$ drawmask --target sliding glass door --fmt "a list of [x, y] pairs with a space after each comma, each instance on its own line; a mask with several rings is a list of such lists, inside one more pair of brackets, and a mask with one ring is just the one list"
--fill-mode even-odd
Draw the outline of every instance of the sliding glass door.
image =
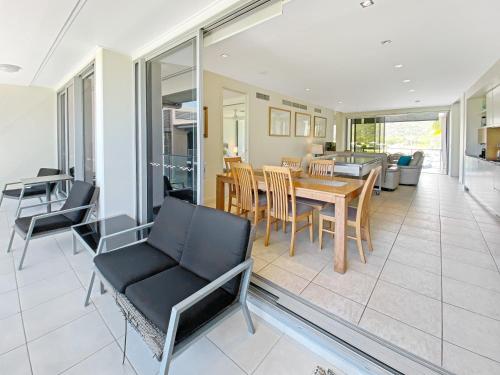
[[197, 56], [196, 39], [192, 39], [187, 42], [168, 51], [146, 62], [146, 111], [147, 134], [146, 138], [147, 146], [146, 154], [147, 162], [147, 215], [149, 220], [155, 217], [165, 196], [170, 195], [197, 204], [198, 132], [198, 101]]
[[82, 86], [83, 94], [82, 92], [83, 104], [83, 145], [84, 161], [83, 165], [84, 169], [84, 181], [95, 185], [95, 162], [94, 121], [94, 72], [92, 71], [82, 77]]
[[375, 118], [364, 118], [351, 120], [351, 150], [355, 152], [372, 152], [377, 153], [384, 152], [385, 142], [385, 122], [383, 117], [377, 117]]
[[[75, 130], [74, 107], [74, 85], [70, 84], [58, 93], [57, 100], [58, 139], [58, 168], [64, 173], [74, 176], [75, 158]], [[68, 184], [62, 184], [59, 191], [65, 194], [68, 190]]]

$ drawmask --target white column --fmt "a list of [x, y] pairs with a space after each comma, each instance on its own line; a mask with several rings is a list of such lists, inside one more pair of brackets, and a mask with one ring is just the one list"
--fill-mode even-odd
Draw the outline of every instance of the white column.
[[99, 210], [99, 217], [107, 217], [119, 214], [126, 214], [134, 218], [136, 217], [136, 153], [133, 99], [134, 88], [133, 65], [130, 57], [115, 52], [100, 48], [96, 54], [95, 65], [95, 115], [96, 181], [97, 185], [100, 189]]

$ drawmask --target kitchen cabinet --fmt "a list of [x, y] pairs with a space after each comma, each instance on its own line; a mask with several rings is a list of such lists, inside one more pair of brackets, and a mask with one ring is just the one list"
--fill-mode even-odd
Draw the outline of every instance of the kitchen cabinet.
[[472, 195], [485, 206], [490, 210], [500, 216], [500, 163], [493, 162], [484, 160], [477, 157], [465, 155], [465, 158], [464, 183], [471, 195]]
[[492, 90], [493, 98], [493, 112], [492, 110], [493, 121], [492, 119], [494, 125], [500, 125], [500, 86], [497, 86], [496, 88]]

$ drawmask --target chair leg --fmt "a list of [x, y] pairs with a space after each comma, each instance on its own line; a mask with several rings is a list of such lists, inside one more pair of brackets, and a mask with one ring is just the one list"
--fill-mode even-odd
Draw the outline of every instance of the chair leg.
[[269, 245], [270, 236], [271, 224], [271, 218], [269, 214], [267, 216], [266, 229], [266, 233], [264, 241], [264, 245], [267, 246]]
[[72, 245], [73, 255], [76, 255], [77, 253], [77, 248], [75, 236], [76, 235], [72, 234]]
[[246, 322], [248, 331], [250, 334], [254, 334], [255, 333], [255, 329], [246, 301], [245, 301], [241, 303], [242, 311], [243, 314]]
[[3, 191], [1, 192], [0, 193], [0, 208], [3, 201], [4, 195]]
[[31, 240], [31, 236], [27, 236], [24, 247], [22, 255], [18, 268], [19, 271], [23, 269], [22, 268], [27, 252], [27, 250], [30, 240]]
[[309, 230], [310, 240], [312, 242], [314, 242], [314, 231], [313, 220], [313, 216], [312, 214], [309, 216], [308, 217]]
[[125, 331], [124, 338], [123, 350], [122, 361], [122, 366], [125, 362], [126, 356], [127, 343], [128, 327], [127, 317], [124, 317], [125, 327], [124, 333]]
[[13, 227], [12, 229], [10, 238], [7, 250], [7, 252], [8, 254], [11, 250], [12, 246], [15, 233], [15, 228]]
[[287, 228], [286, 227], [286, 222], [284, 219], [282, 222], [282, 229], [283, 233], [286, 233]]
[[323, 240], [323, 218], [320, 214], [319, 219], [319, 233], [318, 231], [319, 237], [319, 242], [320, 250], [322, 250]]
[[360, 257], [362, 263], [366, 263], [366, 260], [364, 252], [362, 245], [361, 232], [361, 228], [357, 227], [356, 228], [356, 241], [358, 250]]
[[371, 251], [373, 251], [373, 244], [371, 239], [371, 235], [369, 225], [368, 227], [364, 229], [368, 245], [368, 249]]
[[86, 298], [84, 304], [85, 308], [89, 303], [94, 281], [95, 279], [96, 273], [97, 272], [93, 271], [91, 277], [88, 288]]
[[278, 231], [278, 221], [279, 220], [275, 219], [274, 226], [275, 231]]
[[296, 225], [296, 220], [292, 220], [292, 230], [290, 247], [289, 254], [290, 256], [294, 256], [295, 246]]

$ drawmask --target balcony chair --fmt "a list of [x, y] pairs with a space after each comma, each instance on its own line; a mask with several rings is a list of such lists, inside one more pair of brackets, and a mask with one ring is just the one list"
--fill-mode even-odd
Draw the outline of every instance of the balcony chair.
[[[253, 334], [254, 328], [246, 302], [253, 261], [250, 256], [253, 238], [250, 222], [238, 216], [206, 207], [193, 205], [184, 201], [166, 197], [154, 222], [122, 232], [102, 237], [103, 241], [126, 232], [137, 233], [150, 227], [149, 237], [141, 239], [114, 251], [104, 252], [102, 246], [94, 258], [94, 268], [85, 303], [89, 302], [95, 275], [113, 291], [115, 299], [127, 322], [140, 334], [155, 356], [161, 362], [159, 374], [168, 374], [172, 358], [221, 319], [237, 308], [241, 308], [246, 321], [248, 331]], [[124, 345], [123, 360], [126, 353], [126, 345]]]
[[[73, 225], [81, 223], [87, 220], [96, 205], [98, 190], [92, 185], [82, 181], [74, 181], [73, 185], [68, 195], [67, 199], [56, 200], [28, 206], [21, 207], [21, 208], [13, 226], [7, 252], [11, 251], [13, 240], [16, 233], [25, 240], [24, 248], [18, 268], [21, 271], [27, 252], [28, 246], [31, 240], [61, 232], [70, 230]], [[49, 213], [38, 214], [24, 217], [20, 216], [24, 209], [44, 206], [49, 203], [53, 204], [58, 202], [64, 202], [60, 210]]]
[[[229, 186], [228, 203], [228, 207], [227, 212], [231, 212], [233, 207], [237, 208], [237, 204], [235, 203], [236, 197], [236, 192], [234, 184]], [[237, 156], [233, 157], [224, 157], [224, 161], [225, 167], [226, 172], [231, 172], [232, 167], [232, 163], [238, 163], [242, 162], [242, 158], [240, 156]]]
[[[373, 245], [371, 239], [369, 215], [370, 215], [370, 204], [375, 184], [380, 173], [383, 167], [379, 166], [371, 170], [362, 190], [357, 207], [348, 207], [347, 220], [347, 226], [355, 228], [355, 236], [347, 236], [347, 238], [356, 240], [358, 250], [362, 263], [367, 263], [362, 245], [362, 239], [366, 239], [370, 251], [373, 251]], [[320, 249], [322, 249], [323, 237], [323, 231], [334, 235], [335, 233], [333, 229], [329, 230], [324, 228], [324, 221], [328, 221], [334, 224], [335, 222], [335, 204], [331, 204], [320, 211], [319, 218], [319, 239]]]
[[184, 184], [181, 188], [177, 189], [174, 189], [173, 184], [172, 184], [167, 176], [163, 176], [164, 184], [164, 196], [169, 196], [192, 203], [194, 203], [193, 196], [193, 189], [184, 187]]
[[[311, 242], [313, 242], [313, 207], [297, 202], [290, 169], [289, 167], [282, 167], [264, 166], [263, 169], [266, 187], [267, 201], [267, 212], [266, 235], [264, 245], [268, 247], [270, 239], [270, 227], [273, 218], [277, 229], [277, 221], [281, 220], [284, 228], [289, 220], [292, 224], [292, 229], [290, 247], [289, 252], [290, 256], [294, 256], [295, 246], [295, 234], [305, 228], [309, 228]], [[306, 224], [297, 229], [297, 223], [306, 220]]]
[[[32, 198], [38, 198], [42, 201], [42, 197], [46, 197], [46, 188], [45, 184], [41, 185], [37, 185], [26, 187], [25, 189], [21, 188], [15, 188], [7, 189], [8, 186], [22, 184], [18, 181], [14, 182], [10, 182], [5, 184], [0, 196], [0, 207], [2, 203], [4, 198], [13, 199], [18, 200], [18, 207], [16, 212], [18, 212], [20, 206], [23, 199]], [[44, 168], [40, 168], [37, 177], [40, 177], [60, 174], [60, 169]], [[50, 194], [52, 194], [57, 184], [53, 183], [54, 184], [50, 184]]]

